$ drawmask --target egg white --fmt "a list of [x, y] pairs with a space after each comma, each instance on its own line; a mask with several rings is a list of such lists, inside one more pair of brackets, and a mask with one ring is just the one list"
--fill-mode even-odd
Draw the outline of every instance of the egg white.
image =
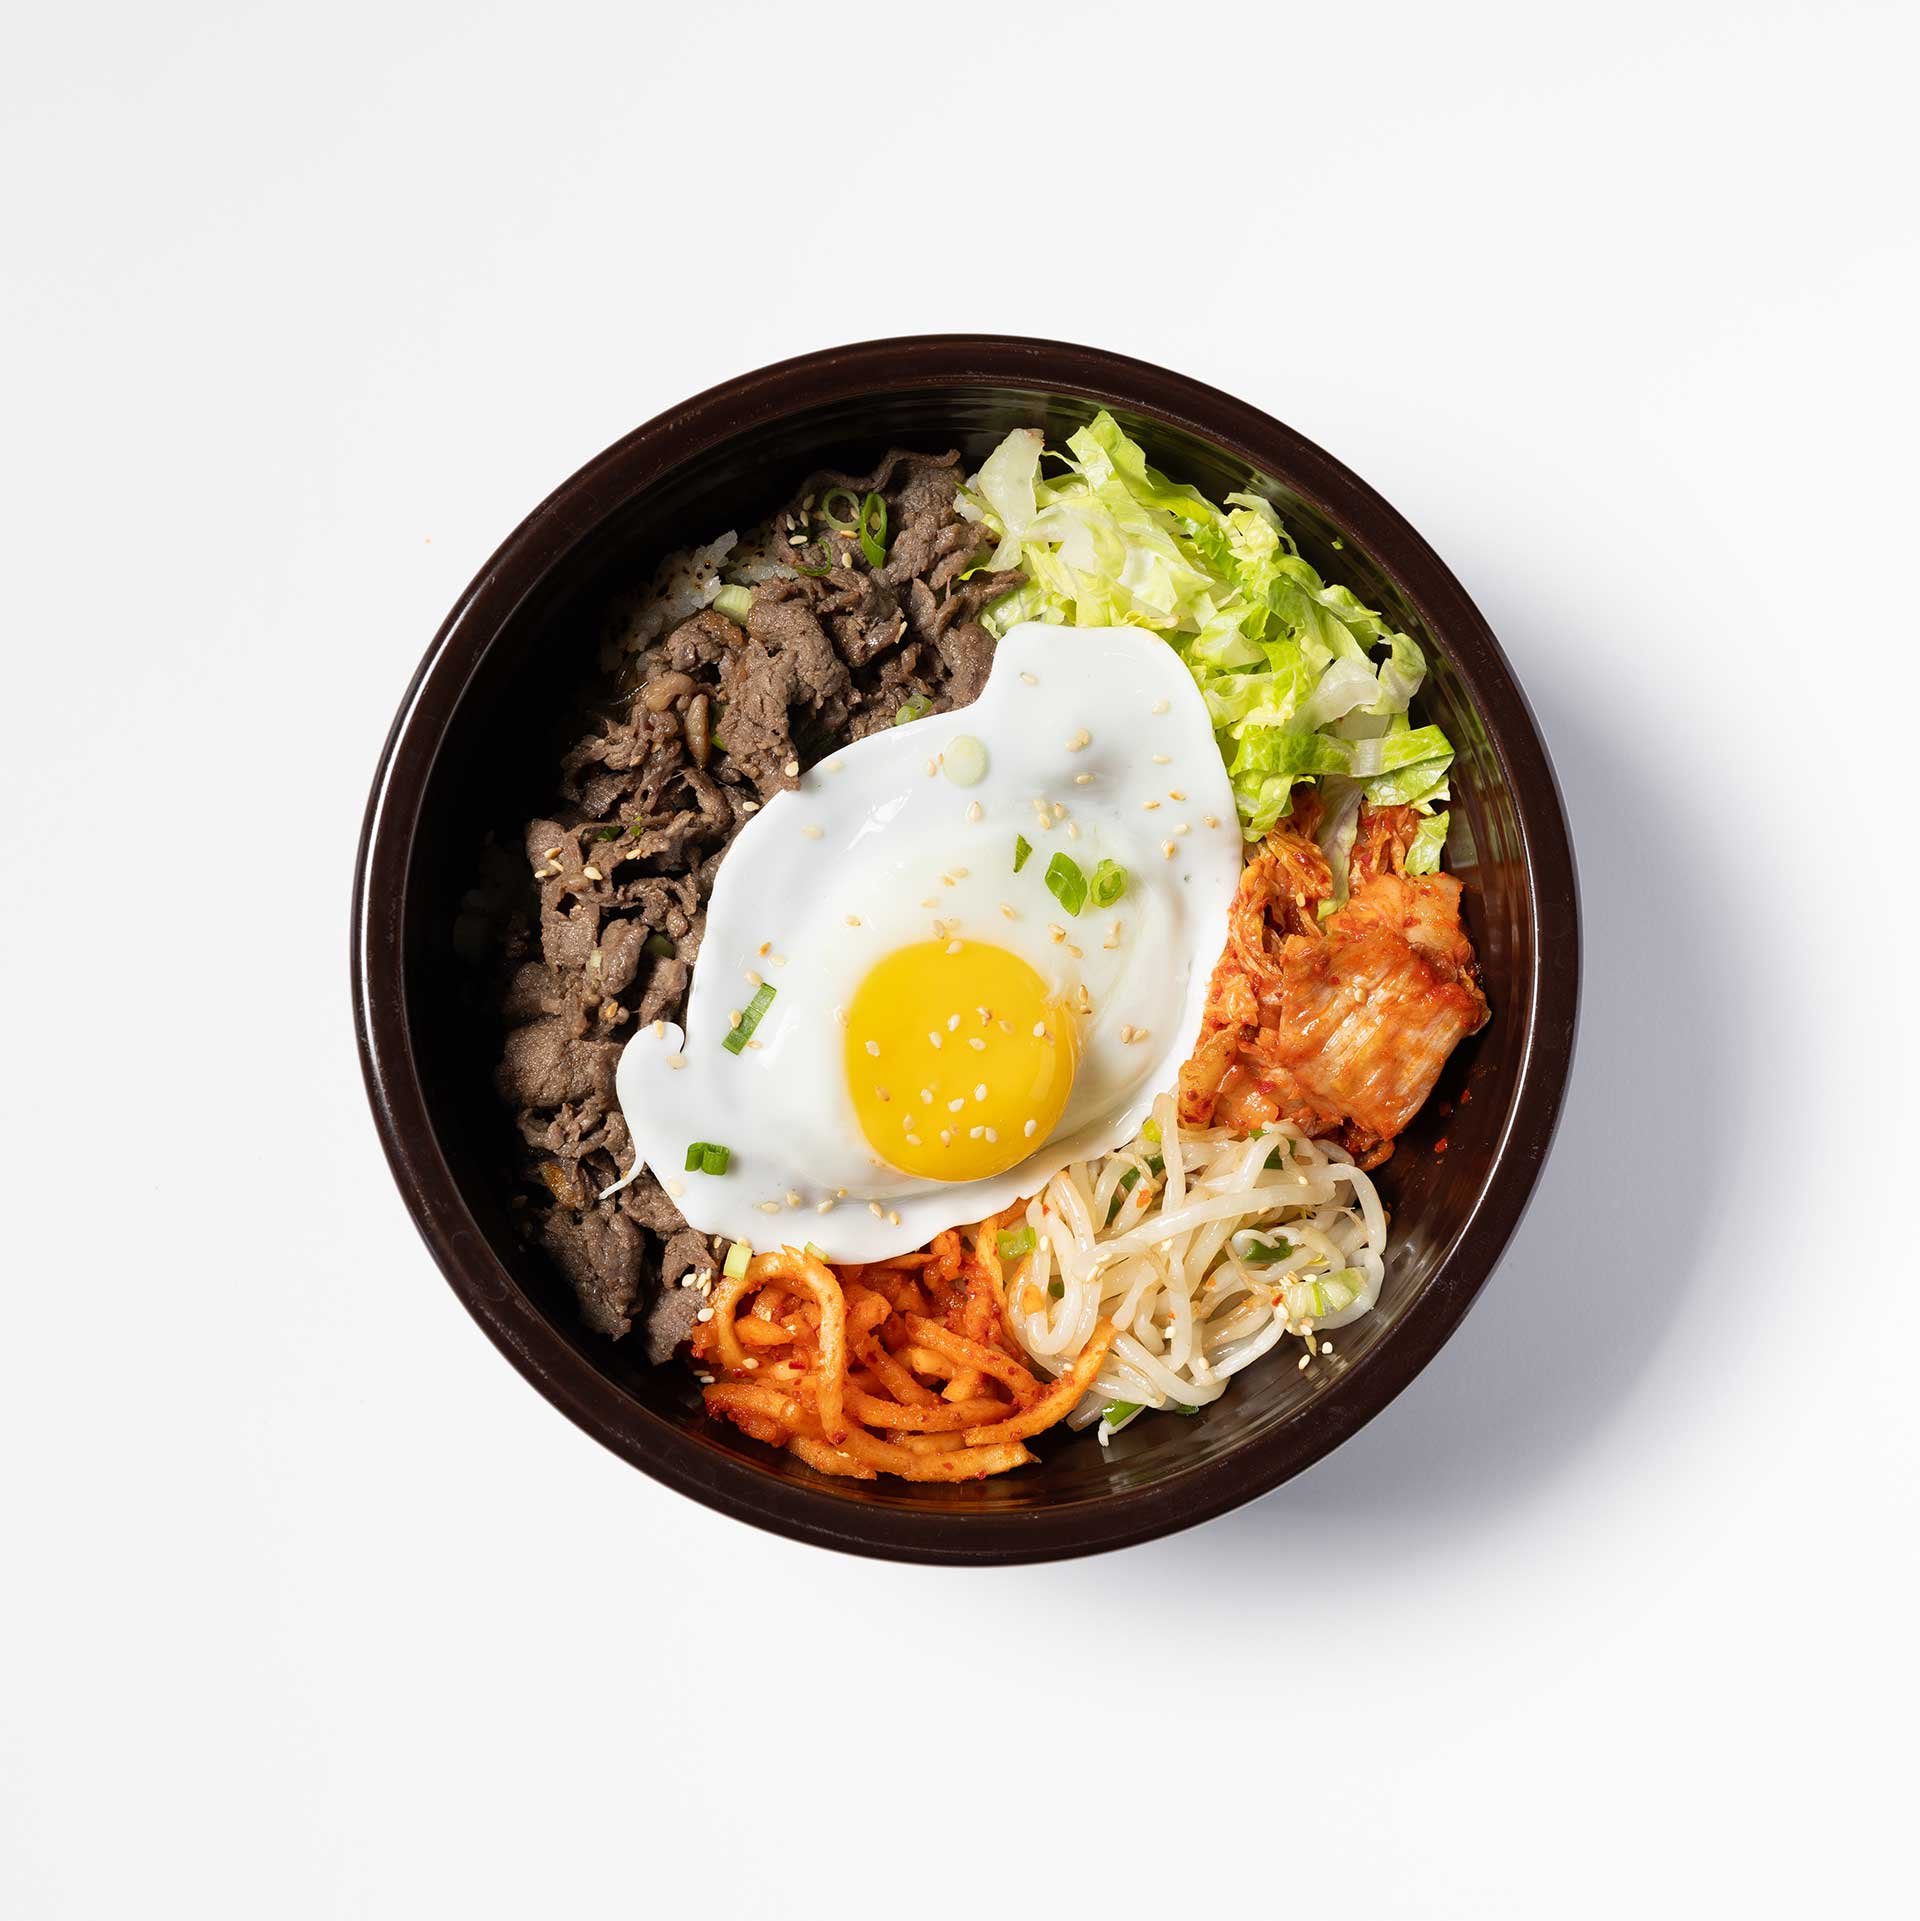
[[[765, 807], [735, 839], [717, 873], [683, 1029], [668, 1022], [638, 1032], [622, 1051], [616, 1089], [640, 1165], [651, 1166], [694, 1228], [761, 1246], [812, 1242], [833, 1260], [868, 1261], [922, 1246], [944, 1227], [975, 1221], [1038, 1189], [1062, 1164], [1106, 1151], [1136, 1132], [1156, 1092], [1172, 1085], [1196, 1041], [1241, 864], [1241, 833], [1204, 700], [1174, 651], [1139, 628], [1075, 629], [1025, 622], [1001, 639], [987, 685], [971, 708], [878, 733], [833, 755]], [[841, 1015], [868, 969], [894, 949], [934, 937], [936, 920], [948, 938], [986, 940], [1020, 954], [1065, 998], [1084, 985], [1093, 1010], [1079, 1019], [1080, 1065], [1061, 1124], [1021, 1164], [989, 1179], [952, 1184], [921, 1180], [879, 1162], [861, 1132], [843, 1077]], [[1068, 916], [1044, 884], [1052, 855], [1066, 852], [1089, 877], [1103, 858], [1126, 867], [1129, 887], [1117, 906]], [[956, 786], [940, 765], [946, 744], [964, 734], [986, 746], [987, 770], [974, 786]], [[758, 979], [777, 990], [747, 1049], [724, 1049], [732, 1011], [746, 1009]], [[682, 1171], [689, 1143], [727, 1145], [730, 1170], [720, 1177]], [[1018, 875], [1012, 865], [1020, 835], [1033, 849]]]

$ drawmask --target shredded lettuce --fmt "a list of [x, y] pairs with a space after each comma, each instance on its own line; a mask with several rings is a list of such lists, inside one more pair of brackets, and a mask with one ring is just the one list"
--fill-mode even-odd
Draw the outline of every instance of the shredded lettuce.
[[[997, 536], [989, 568], [1022, 567], [1029, 578], [986, 609], [985, 622], [997, 636], [1024, 619], [1079, 626], [1135, 624], [1160, 632], [1179, 653], [1207, 702], [1247, 839], [1257, 839], [1290, 811], [1296, 784], [1318, 782], [1327, 803], [1323, 834], [1350, 841], [1360, 802], [1412, 805], [1444, 824], [1431, 806], [1446, 797], [1452, 746], [1437, 726], [1413, 727], [1407, 711], [1426, 674], [1423, 651], [1342, 586], [1326, 584], [1296, 549], [1271, 503], [1253, 494], [1232, 492], [1220, 506], [1148, 466], [1143, 452], [1105, 411], [1068, 438], [1058, 478], [1041, 473], [1044, 439], [1037, 429], [1016, 429], [998, 445], [957, 496], [958, 510]], [[1440, 842], [1423, 829], [1415, 850], [1437, 862]]]

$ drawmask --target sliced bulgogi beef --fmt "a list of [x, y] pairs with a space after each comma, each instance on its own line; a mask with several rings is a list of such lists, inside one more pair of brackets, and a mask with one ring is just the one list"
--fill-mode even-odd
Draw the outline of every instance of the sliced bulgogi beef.
[[[543, 1247], [575, 1288], [587, 1324], [614, 1339], [640, 1325], [649, 1360], [665, 1360], [686, 1338], [726, 1249], [689, 1228], [651, 1172], [615, 1192], [633, 1152], [614, 1098], [614, 1066], [633, 1024], [681, 1017], [715, 873], [728, 844], [762, 804], [833, 748], [893, 724], [904, 701], [933, 714], [971, 703], [984, 685], [995, 646], [979, 615], [1023, 575], [973, 572], [991, 553], [991, 534], [957, 512], [958, 458], [893, 450], [871, 475], [814, 474], [773, 522], [743, 626], [707, 605], [663, 632], [656, 605], [635, 610], [632, 629], [654, 636], [632, 664], [627, 716], [587, 732], [562, 759], [555, 812], [528, 823], [524, 843], [535, 892], [503, 935], [499, 1004], [506, 1033], [495, 1085], [517, 1119], [527, 1240]], [[816, 507], [837, 490], [883, 497], [890, 536], [881, 566], [872, 567], [856, 536], [824, 522]]]

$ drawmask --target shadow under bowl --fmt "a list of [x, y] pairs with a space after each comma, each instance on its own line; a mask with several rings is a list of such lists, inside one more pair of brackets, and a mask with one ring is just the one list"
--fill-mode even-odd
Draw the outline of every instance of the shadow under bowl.
[[[1579, 931], [1572, 849], [1552, 769], [1525, 699], [1488, 627], [1446, 566], [1390, 505], [1332, 457], [1261, 412], [1178, 374], [1080, 346], [1003, 337], [929, 335], [815, 352], [721, 385], [639, 428], [572, 476], [505, 541], [445, 620], [401, 704], [369, 800], [355, 881], [352, 960], [355, 1012], [366, 1082], [395, 1179], [434, 1257], [468, 1310], [527, 1379], [588, 1433], [659, 1480], [719, 1510], [794, 1538], [849, 1551], [935, 1563], [1006, 1563], [1093, 1553], [1173, 1532], [1266, 1492], [1328, 1452], [1384, 1407], [1444, 1343], [1489, 1275], [1521, 1216], [1548, 1150], [1571, 1063], [1578, 993]], [[822, 465], [860, 472], [896, 443], [978, 460], [1013, 426], [1040, 426], [1055, 444], [1105, 406], [1164, 471], [1214, 497], [1245, 489], [1272, 499], [1308, 560], [1423, 643], [1431, 668], [1418, 705], [1456, 744], [1448, 867], [1458, 876], [1493, 1018], [1459, 1053], [1379, 1179], [1394, 1227], [1382, 1302], [1305, 1372], [1284, 1352], [1236, 1377], [1231, 1392], [1195, 1419], [1138, 1421], [1102, 1450], [1090, 1432], [1040, 1437], [1040, 1466], [962, 1487], [831, 1481], [703, 1416], [687, 1369], [647, 1366], [635, 1339], [612, 1343], [582, 1326], [568, 1285], [511, 1223], [511, 1120], [490, 1085], [500, 1039], [495, 1010], [453, 948], [453, 928], [489, 828], [517, 847], [520, 825], [550, 804], [561, 750], [581, 729], [583, 695], [611, 599], [647, 579], [664, 552], [758, 520]]]

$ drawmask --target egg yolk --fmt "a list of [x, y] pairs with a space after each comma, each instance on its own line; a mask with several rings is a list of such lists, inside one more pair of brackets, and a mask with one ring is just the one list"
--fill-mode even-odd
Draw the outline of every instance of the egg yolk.
[[981, 1179], [1013, 1167], [1045, 1141], [1065, 1110], [1077, 1060], [1077, 1038], [1072, 1019], [1031, 964], [1003, 948], [970, 940], [931, 940], [898, 949], [876, 964], [860, 984], [848, 1010], [844, 1056], [849, 1091], [863, 1132], [875, 1152], [889, 1165], [918, 1177], [952, 1183]]

